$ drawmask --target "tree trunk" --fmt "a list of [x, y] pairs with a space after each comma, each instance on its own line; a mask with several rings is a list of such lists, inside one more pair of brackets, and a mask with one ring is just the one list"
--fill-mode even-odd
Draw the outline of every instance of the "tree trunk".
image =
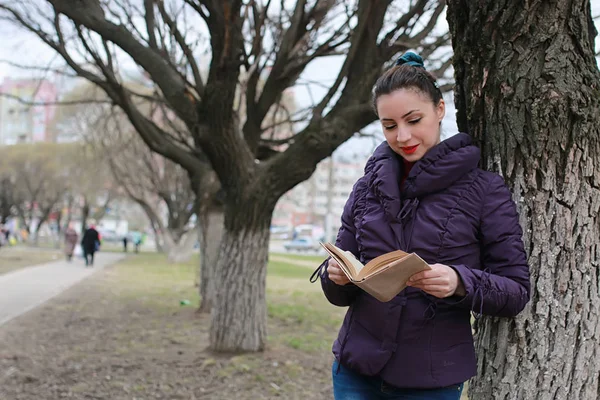
[[72, 212], [73, 202], [74, 200], [72, 195], [68, 195], [67, 208], [67, 215], [66, 220], [64, 226], [65, 228], [68, 227], [72, 220]]
[[246, 200], [225, 209], [225, 222], [218, 260], [214, 276], [216, 295], [211, 314], [210, 345], [213, 350], [227, 352], [263, 351], [266, 341], [267, 314], [265, 293], [266, 279], [266, 268], [268, 257], [269, 227], [271, 217], [272, 207], [257, 204], [257, 200]]
[[211, 312], [215, 296], [215, 269], [217, 265], [221, 241], [224, 225], [224, 214], [222, 208], [214, 208], [207, 211], [201, 218], [199, 226], [200, 252], [199, 275], [199, 292], [201, 300], [199, 312], [206, 313]]
[[36, 247], [40, 246], [39, 245], [39, 238], [41, 226], [45, 223], [48, 217], [46, 213], [45, 215], [41, 217], [36, 225], [35, 232], [33, 239], [33, 245]]
[[160, 226], [153, 219], [149, 217], [150, 223], [151, 223], [151, 227], [154, 233], [155, 239], [156, 252], [160, 253], [164, 253], [164, 248], [163, 244], [165, 241], [163, 237], [164, 233]]
[[81, 213], [81, 236], [83, 236], [84, 235], [87, 228], [87, 220], [89, 216], [90, 210], [89, 203], [88, 205], [87, 199], [86, 199], [82, 208]]
[[167, 253], [167, 258], [170, 263], [184, 263], [189, 261], [193, 253], [194, 245], [196, 244], [198, 236], [196, 228], [184, 233], [178, 240], [174, 240], [174, 235], [166, 229], [163, 236], [164, 240], [164, 248]]
[[63, 230], [61, 226], [62, 226], [62, 222], [63, 216], [62, 207], [59, 207], [59, 211], [57, 213], [57, 217], [56, 221], [57, 231], [53, 238], [54, 242], [54, 245], [55, 249], [59, 249], [61, 247], [62, 241], [61, 239], [63, 235], [62, 236]]
[[477, 325], [476, 344], [480, 364], [477, 377], [472, 382], [468, 397], [476, 399], [595, 399], [599, 397], [600, 333], [598, 326], [600, 311], [599, 280], [600, 252], [598, 248], [600, 195], [600, 129], [598, 123], [600, 100], [598, 87], [600, 77], [594, 57], [593, 39], [596, 33], [591, 20], [589, 2], [558, 0], [549, 5], [540, 1], [485, 1], [448, 0], [448, 19], [452, 32], [459, 130], [470, 132], [481, 144], [483, 167], [501, 173], [512, 191], [520, 213], [532, 276], [532, 301], [521, 315], [514, 319], [500, 318], [482, 318]]

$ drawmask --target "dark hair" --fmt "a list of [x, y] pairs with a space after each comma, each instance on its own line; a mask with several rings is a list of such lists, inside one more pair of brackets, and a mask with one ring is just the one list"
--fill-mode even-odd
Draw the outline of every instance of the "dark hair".
[[377, 101], [380, 96], [388, 94], [400, 89], [409, 88], [413, 88], [427, 95], [436, 106], [442, 98], [442, 94], [436, 82], [436, 80], [424, 67], [422, 58], [418, 55], [412, 52], [407, 52], [397, 60], [394, 66], [382, 74], [378, 79], [373, 89], [372, 106], [377, 115]]

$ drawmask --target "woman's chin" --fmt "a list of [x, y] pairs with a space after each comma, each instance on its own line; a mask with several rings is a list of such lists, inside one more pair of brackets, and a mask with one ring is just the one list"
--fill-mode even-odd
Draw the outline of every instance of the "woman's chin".
[[423, 156], [420, 151], [410, 154], [405, 153], [401, 151], [397, 152], [408, 162], [414, 163], [415, 162], [421, 159]]

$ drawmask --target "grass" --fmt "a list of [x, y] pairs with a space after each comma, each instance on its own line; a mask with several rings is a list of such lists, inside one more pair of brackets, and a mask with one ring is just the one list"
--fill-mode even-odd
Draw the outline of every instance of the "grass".
[[[319, 256], [284, 255], [297, 262], [270, 261], [267, 270], [268, 343], [265, 352], [245, 354], [234, 356], [217, 354], [207, 351], [210, 317], [194, 312], [200, 300], [196, 289], [193, 285], [199, 260], [196, 253], [188, 263], [174, 265], [168, 263], [164, 254], [142, 253], [129, 256], [114, 267], [108, 268], [66, 292], [40, 309], [35, 310], [22, 317], [8, 329], [0, 330], [0, 354], [27, 354], [28, 365], [18, 365], [20, 373], [5, 379], [0, 390], [0, 398], [15, 398], [23, 389], [22, 376], [35, 377], [35, 384], [27, 387], [32, 398], [58, 398], [69, 391], [77, 400], [92, 392], [96, 398], [202, 398], [209, 399], [236, 398], [240, 400], [281, 398], [322, 400], [331, 398], [331, 346], [346, 310], [330, 305], [323, 295], [319, 284], [308, 282], [312, 271], [297, 261], [321, 262], [323, 258]], [[0, 370], [16, 368], [10, 357], [0, 358]], [[180, 300], [190, 300], [191, 306], [180, 306]]]
[[21, 247], [15, 246], [17, 247], [4, 247], [0, 248], [0, 275], [3, 274], [27, 267], [37, 265], [62, 259], [63, 255], [61, 251], [53, 249], [49, 250]]
[[[336, 335], [344, 315], [345, 309], [334, 307], [329, 304], [323, 295], [319, 283], [310, 284], [309, 279], [312, 271], [304, 266], [281, 261], [270, 261], [268, 265], [267, 282], [267, 301], [269, 320], [277, 327], [269, 337], [270, 342], [279, 344], [311, 354], [330, 352], [332, 342]], [[324, 260], [323, 256], [308, 256], [285, 254], [275, 254], [290, 260], [308, 261], [317, 266]]]
[[115, 278], [118, 282], [113, 288], [117, 295], [125, 299], [134, 299], [138, 302], [167, 311], [176, 311], [180, 306], [180, 300], [188, 300], [191, 305], [199, 305], [199, 292], [192, 284], [194, 280], [199, 260], [197, 254], [192, 257], [189, 262], [181, 264], [169, 264], [164, 255], [156, 253], [141, 253], [129, 257], [120, 263], [118, 268], [111, 269], [110, 273], [115, 274]]
[[[270, 262], [267, 271], [267, 306], [269, 321], [269, 345], [282, 346], [313, 354], [320, 352], [329, 353], [332, 342], [342, 321], [344, 310], [330, 305], [321, 293], [320, 285], [309, 283], [311, 271], [305, 267], [279, 262]], [[187, 299], [196, 307], [199, 303], [199, 297], [196, 288], [191, 287], [190, 282], [193, 282], [198, 261], [197, 255], [188, 263], [180, 265], [169, 265], [161, 254], [140, 254], [135, 257], [131, 257], [113, 269], [119, 284], [113, 287], [119, 297], [124, 300], [134, 300], [167, 313], [178, 311], [180, 300]]]
[[307, 261], [315, 263], [315, 267], [319, 265], [327, 256], [325, 255], [306, 255], [286, 253], [270, 253], [273, 255], [291, 260], [303, 261]]
[[[301, 267], [293, 264], [279, 261], [270, 261], [267, 270], [268, 276], [275, 277], [295, 279], [304, 279], [308, 280], [311, 274], [311, 271], [305, 267]], [[318, 265], [320, 264], [315, 264], [315, 269]]]

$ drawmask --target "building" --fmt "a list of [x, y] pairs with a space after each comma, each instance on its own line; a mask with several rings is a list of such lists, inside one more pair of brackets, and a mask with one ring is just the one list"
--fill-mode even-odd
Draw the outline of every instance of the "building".
[[0, 93], [4, 94], [0, 98], [0, 145], [10, 145], [20, 143], [28, 143], [53, 141], [54, 137], [50, 130], [51, 124], [56, 112], [56, 102], [58, 98], [58, 91], [55, 85], [46, 80], [24, 79], [14, 80], [7, 77], [0, 86]]
[[[340, 220], [343, 209], [354, 184], [364, 173], [364, 168], [367, 158], [353, 160], [338, 158], [333, 159], [329, 158], [320, 162], [310, 179], [301, 183], [284, 195], [277, 204], [272, 219], [272, 225], [278, 227], [286, 227], [290, 230], [299, 225], [313, 224], [324, 228], [327, 236], [335, 235], [340, 226]], [[330, 223], [330, 232], [326, 227]]]

